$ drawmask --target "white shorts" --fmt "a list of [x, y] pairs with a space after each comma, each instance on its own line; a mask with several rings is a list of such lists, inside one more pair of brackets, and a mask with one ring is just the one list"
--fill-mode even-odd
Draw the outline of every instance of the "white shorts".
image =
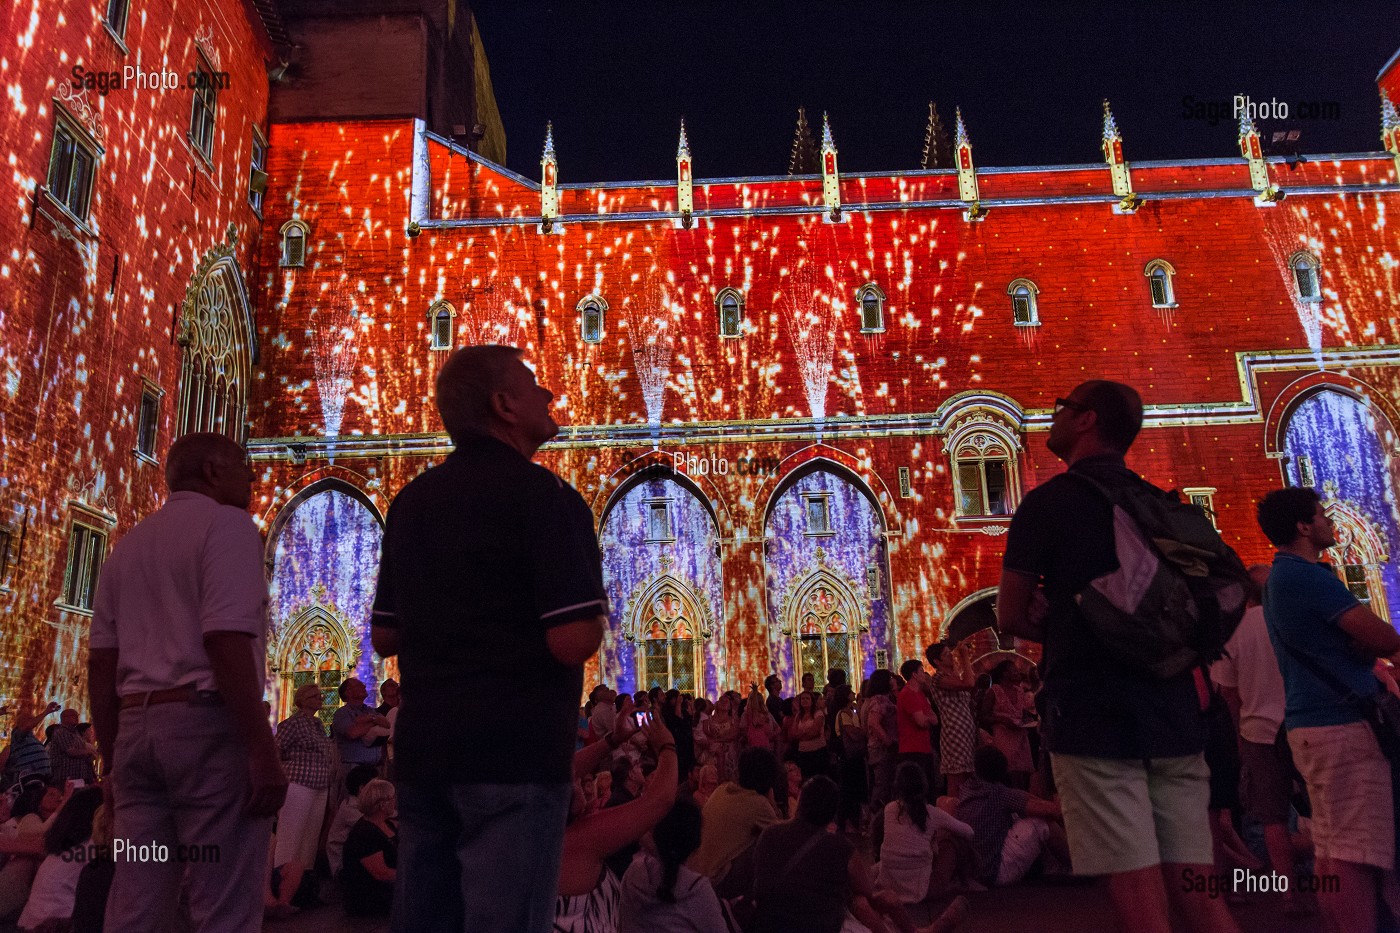
[[999, 887], [1015, 884], [1024, 878], [1045, 849], [1050, 833], [1049, 824], [1042, 818], [1022, 818], [1015, 821], [1009, 830], [1003, 844], [999, 868], [995, 883]]

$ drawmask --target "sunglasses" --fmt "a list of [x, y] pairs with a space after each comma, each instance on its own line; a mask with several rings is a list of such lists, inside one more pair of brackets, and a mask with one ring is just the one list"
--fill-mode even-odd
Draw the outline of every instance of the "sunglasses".
[[1057, 414], [1066, 408], [1080, 412], [1092, 411], [1091, 407], [1068, 399], [1060, 398], [1056, 398], [1054, 405], [1054, 413]]

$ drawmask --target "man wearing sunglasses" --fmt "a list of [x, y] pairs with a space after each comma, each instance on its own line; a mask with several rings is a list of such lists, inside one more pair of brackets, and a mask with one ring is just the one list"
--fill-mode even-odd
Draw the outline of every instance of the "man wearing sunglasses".
[[[1043, 688], [1039, 698], [1044, 744], [1050, 752], [1077, 875], [1108, 875], [1110, 896], [1123, 928], [1152, 933], [1170, 933], [1169, 898], [1194, 931], [1236, 931], [1224, 901], [1191, 891], [1182, 880], [1212, 876], [1213, 850], [1208, 818], [1209, 772], [1202, 754], [1206, 735], [1192, 671], [1161, 680], [1135, 673], [1114, 659], [1088, 628], [1074, 597], [1093, 580], [1117, 569], [1112, 506], [1104, 494], [1080, 474], [1109, 489], [1144, 482], [1123, 460], [1142, 424], [1143, 410], [1139, 394], [1127, 384], [1098, 380], [1079, 384], [1067, 398], [1057, 399], [1047, 445], [1070, 469], [1028, 492], [1011, 520], [997, 605], [1001, 630], [1044, 643]], [[1030, 610], [1038, 590], [1049, 603], [1041, 618]]]

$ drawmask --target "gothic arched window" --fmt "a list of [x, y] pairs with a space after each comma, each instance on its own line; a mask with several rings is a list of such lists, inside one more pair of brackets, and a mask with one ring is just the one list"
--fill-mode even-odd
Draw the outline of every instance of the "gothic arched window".
[[578, 306], [580, 316], [581, 338], [586, 343], [601, 343], [604, 333], [604, 315], [607, 305], [600, 296], [590, 295], [582, 300]]
[[819, 581], [805, 592], [799, 605], [795, 629], [800, 674], [812, 673], [819, 683], [825, 681], [827, 672], [834, 667], [853, 671], [852, 648], [852, 630], [854, 620], [848, 618], [849, 600], [834, 586], [825, 581]]
[[876, 283], [868, 283], [857, 290], [856, 296], [861, 316], [861, 332], [866, 333], [884, 332], [884, 304], [886, 297], [882, 289]]
[[1036, 326], [1040, 324], [1037, 301], [1038, 289], [1034, 282], [1024, 278], [1019, 278], [1012, 281], [1008, 287], [1008, 293], [1012, 299], [1013, 323], [1018, 326]]
[[304, 267], [306, 254], [306, 242], [309, 229], [306, 224], [298, 220], [290, 220], [281, 228], [282, 246], [280, 265], [284, 267]]
[[1171, 278], [1175, 275], [1175, 269], [1168, 263], [1161, 259], [1150, 262], [1144, 270], [1149, 282], [1151, 302], [1154, 308], [1171, 308], [1177, 305]]
[[957, 515], [961, 517], [1009, 516], [1013, 510], [1014, 455], [1005, 440], [988, 431], [976, 431], [961, 438], [956, 444], [953, 457]]
[[735, 338], [741, 336], [741, 329], [744, 312], [744, 301], [742, 293], [733, 288], [725, 288], [720, 291], [716, 297], [716, 303], [719, 320], [719, 335], [724, 338]]
[[640, 689], [657, 687], [695, 693], [700, 680], [699, 641], [696, 636], [696, 623], [687, 610], [686, 602], [671, 586], [662, 588], [652, 599], [646, 616], [642, 621], [639, 632], [641, 647]]
[[1299, 300], [1306, 302], [1320, 302], [1322, 298], [1320, 289], [1319, 270], [1320, 264], [1316, 257], [1305, 251], [1299, 251], [1290, 256], [1289, 263]]
[[181, 320], [179, 342], [184, 349], [181, 368], [178, 426], [178, 436], [203, 430], [222, 433], [241, 443], [245, 437], [246, 397], [251, 368], [251, 352], [246, 327], [246, 309], [236, 267], [230, 259], [215, 264], [204, 276], [184, 307]]
[[455, 308], [447, 301], [437, 301], [429, 308], [430, 336], [430, 347], [434, 350], [451, 350], [454, 345], [454, 321], [456, 314]]

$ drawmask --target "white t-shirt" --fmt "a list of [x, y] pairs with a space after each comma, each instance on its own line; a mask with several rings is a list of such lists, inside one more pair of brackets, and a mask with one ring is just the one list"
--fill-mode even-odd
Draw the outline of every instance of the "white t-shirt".
[[47, 920], [69, 918], [73, 915], [76, 896], [76, 888], [85, 859], [75, 857], [78, 847], [65, 853], [69, 858], [58, 855], [47, 855], [37, 869], [27, 902], [18, 919], [18, 927], [23, 930], [36, 928]]
[[933, 858], [931, 845], [934, 834], [941, 830], [968, 840], [973, 838], [974, 828], [937, 807], [928, 804], [925, 828], [922, 832], [902, 811], [902, 805], [896, 801], [887, 804], [884, 810], [884, 835], [878, 869], [880, 886], [887, 888], [904, 903], [918, 903], [927, 897]]
[[1225, 646], [1226, 656], [1211, 665], [1211, 678], [1218, 685], [1236, 688], [1241, 696], [1240, 731], [1244, 740], [1258, 744], [1273, 744], [1284, 718], [1285, 706], [1284, 683], [1269, 635], [1262, 606], [1254, 606], [1246, 611], [1238, 627]]
[[212, 631], [230, 631], [248, 634], [257, 672], [266, 667], [265, 641], [268, 624], [268, 590], [264, 574], [262, 540], [251, 517], [242, 509], [220, 504], [202, 493], [174, 492], [163, 507], [136, 525], [119, 540], [102, 568], [90, 630], [90, 648], [118, 650], [117, 689], [120, 696], [192, 684], [199, 690], [216, 689], [203, 638]]

